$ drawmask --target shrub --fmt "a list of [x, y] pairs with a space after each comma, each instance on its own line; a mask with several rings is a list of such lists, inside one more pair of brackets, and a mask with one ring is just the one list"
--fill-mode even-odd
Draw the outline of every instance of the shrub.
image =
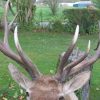
[[100, 0], [90, 0], [95, 4], [93, 5], [100, 9]]
[[59, 20], [55, 20], [52, 25], [52, 31], [56, 32], [60, 33], [58, 32], [63, 32], [64, 28], [64, 27], [61, 21]]
[[80, 33], [86, 33], [90, 34], [94, 32], [95, 29], [95, 33], [98, 27], [97, 25], [99, 25], [97, 23], [100, 18], [100, 10], [98, 9], [94, 9], [82, 8], [84, 9], [80, 8], [82, 9], [78, 9], [72, 8], [74, 9], [65, 9], [63, 12], [65, 21], [67, 18], [69, 23], [66, 24], [66, 29], [68, 27], [69, 28], [70, 26], [70, 30], [68, 31], [72, 32], [75, 28], [78, 23], [80, 26]]

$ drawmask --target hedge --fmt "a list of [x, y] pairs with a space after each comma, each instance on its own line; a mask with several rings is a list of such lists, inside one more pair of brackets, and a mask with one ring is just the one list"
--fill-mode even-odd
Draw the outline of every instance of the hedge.
[[100, 18], [100, 10], [99, 9], [95, 9], [83, 8], [78, 9], [72, 8], [74, 9], [65, 9], [63, 12], [65, 21], [66, 20], [68, 20], [66, 24], [66, 26], [65, 26], [67, 31], [72, 32], [74, 31], [77, 24], [80, 25], [80, 33], [88, 33], [89, 34], [98, 32], [98, 21]]

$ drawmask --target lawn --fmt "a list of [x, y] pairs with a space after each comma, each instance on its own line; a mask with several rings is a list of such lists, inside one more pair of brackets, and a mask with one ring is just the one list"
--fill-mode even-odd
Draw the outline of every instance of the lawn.
[[[23, 49], [32, 60], [38, 67], [42, 73], [47, 74], [49, 73], [50, 74], [54, 73], [55, 71], [58, 58], [59, 54], [64, 51], [65, 51], [68, 46], [69, 43], [70, 45], [71, 40], [73, 35], [71, 34], [66, 34], [68, 33], [63, 34], [51, 33], [42, 33], [24, 32], [20, 32], [19, 38]], [[7, 98], [9, 99], [7, 100], [13, 100], [12, 97], [17, 99], [14, 99], [14, 100], [18, 100], [18, 96], [18, 95], [20, 91], [18, 85], [13, 81], [9, 74], [8, 67], [7, 69], [8, 64], [12, 62], [13, 63], [17, 66], [18, 66], [16, 63], [6, 57], [1, 53], [0, 54], [0, 89], [0, 98], [3, 96]], [[90, 100], [99, 100], [100, 96], [100, 73], [99, 75], [100, 69], [100, 62], [98, 61], [99, 62], [95, 63], [93, 70], [91, 85], [91, 89]], [[89, 35], [84, 36], [80, 36], [78, 40], [77, 45], [81, 50], [86, 50], [87, 44], [89, 39], [90, 39], [92, 43], [91, 48], [91, 54], [95, 53], [94, 52], [93, 50], [96, 46], [98, 35], [96, 34], [94, 35], [87, 36]], [[15, 51], [14, 43], [13, 38], [13, 34], [11, 34], [10, 39], [10, 44], [13, 50]], [[0, 32], [0, 38], [3, 38], [3, 32]], [[22, 71], [24, 70], [22, 69], [21, 69]], [[52, 73], [50, 73], [51, 71]]]

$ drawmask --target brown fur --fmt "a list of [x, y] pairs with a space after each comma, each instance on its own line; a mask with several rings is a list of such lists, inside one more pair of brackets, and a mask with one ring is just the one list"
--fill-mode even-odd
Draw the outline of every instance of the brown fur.
[[[59, 94], [62, 92], [62, 84], [61, 84], [51, 76], [43, 76], [41, 77], [35, 81], [33, 87], [31, 87], [29, 91], [30, 95], [28, 96], [30, 96], [29, 100], [60, 100], [59, 98], [62, 96], [58, 95]], [[76, 93], [71, 93], [69, 94], [64, 97], [62, 98], [64, 99], [60, 99], [62, 100], [78, 100], [75, 94]]]
[[33, 100], [32, 98], [34, 98], [34, 100], [54, 100], [59, 100], [59, 99], [58, 95], [61, 91], [59, 87], [61, 87], [61, 85], [62, 84], [58, 83], [58, 81], [49, 76], [43, 76], [41, 77], [37, 80], [35, 81], [34, 85], [35, 86], [30, 89], [31, 93], [31, 96], [30, 100]]

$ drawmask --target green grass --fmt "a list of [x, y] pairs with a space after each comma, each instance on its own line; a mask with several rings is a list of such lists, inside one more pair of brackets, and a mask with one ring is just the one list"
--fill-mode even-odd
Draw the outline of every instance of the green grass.
[[[51, 70], [55, 71], [58, 58], [59, 54], [64, 51], [65, 51], [68, 46], [68, 43], [69, 45], [72, 38], [72, 35], [66, 34], [47, 33], [40, 33], [24, 32], [20, 32], [19, 36], [20, 42], [23, 48], [23, 49], [32, 60], [38, 67], [42, 73], [47, 74], [51, 74], [50, 71]], [[5, 97], [9, 99], [7, 100], [11, 100], [12, 97], [17, 95], [20, 92], [16, 93], [16, 91], [19, 91], [19, 87], [16, 84], [12, 79], [9, 74], [7, 66], [11, 62], [15, 64], [18, 66], [16, 63], [11, 60], [10, 60], [1, 53], [0, 54], [0, 96], [2, 96], [2, 94], [5, 94]], [[96, 62], [98, 63], [95, 63], [93, 71], [91, 85], [91, 89], [90, 100], [99, 100], [100, 96], [100, 90], [97, 89], [100, 89], [100, 73], [99, 75], [100, 69], [100, 61]], [[89, 35], [84, 36], [80, 36], [78, 41], [77, 45], [81, 50], [85, 50], [87, 46], [87, 45], [89, 38], [92, 42], [91, 52], [92, 54], [94, 53], [93, 48], [95, 48], [97, 41], [98, 35], [96, 34], [94, 35], [87, 36]], [[13, 50], [15, 51], [15, 49], [13, 41], [13, 36], [11, 33], [10, 40], [10, 44]], [[0, 32], [0, 38], [4, 37], [3, 36], [2, 32], [1, 34]], [[12, 88], [9, 87], [12, 85]], [[16, 100], [18, 100], [17, 98]]]
[[41, 7], [37, 7], [35, 15], [35, 20], [38, 21], [51, 21], [55, 19], [61, 19], [62, 15], [63, 17], [62, 10], [65, 8], [58, 8], [58, 10], [56, 14], [57, 15], [52, 15], [52, 13], [49, 7], [48, 6], [45, 6]]

